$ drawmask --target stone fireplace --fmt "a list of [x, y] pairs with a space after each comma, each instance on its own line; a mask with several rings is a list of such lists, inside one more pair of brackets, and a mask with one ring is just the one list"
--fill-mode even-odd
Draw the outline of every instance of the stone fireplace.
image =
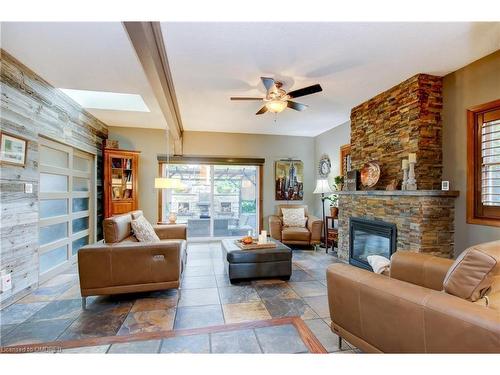
[[[351, 160], [353, 169], [361, 169], [366, 162], [375, 161], [380, 164], [381, 174], [378, 184], [371, 189], [362, 191], [339, 191], [339, 257], [347, 261], [355, 243], [351, 243], [352, 229], [349, 224], [352, 218], [382, 222], [395, 226], [395, 250], [423, 252], [445, 257], [452, 257], [454, 244], [454, 206], [458, 191], [440, 191], [442, 171], [442, 124], [441, 119], [442, 97], [442, 78], [424, 74], [418, 74], [396, 86], [353, 108], [351, 112]], [[417, 157], [415, 172], [419, 191], [385, 191], [386, 186], [394, 180], [402, 181], [401, 161], [411, 153], [416, 153]], [[386, 242], [380, 240], [384, 247]]]
[[454, 204], [459, 192], [453, 191], [427, 190], [407, 191], [375, 191], [339, 192], [339, 235], [338, 254], [341, 259], [348, 260], [350, 252], [350, 227], [349, 223], [351, 218], [360, 218], [381, 221], [388, 223], [395, 224], [397, 233], [396, 240], [396, 250], [423, 252], [449, 258], [453, 256], [454, 239]]
[[393, 254], [396, 248], [397, 229], [395, 224], [369, 219], [354, 217], [349, 218], [349, 263], [353, 265], [367, 269], [371, 269], [368, 262], [367, 257], [371, 255], [379, 255], [388, 258]]
[[373, 188], [383, 190], [394, 179], [402, 180], [401, 160], [407, 157], [409, 153], [416, 153], [417, 161], [415, 171], [419, 189], [440, 189], [442, 170], [442, 122], [441, 118], [442, 100], [442, 78], [424, 74], [417, 74], [396, 86], [355, 107], [351, 111], [351, 161], [353, 169], [361, 169], [366, 162], [374, 160], [380, 164], [381, 174], [378, 184]]

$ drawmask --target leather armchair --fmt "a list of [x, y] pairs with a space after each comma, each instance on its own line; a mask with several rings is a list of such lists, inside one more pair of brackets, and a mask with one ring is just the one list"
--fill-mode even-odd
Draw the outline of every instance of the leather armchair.
[[103, 223], [105, 242], [84, 246], [78, 251], [78, 265], [82, 303], [85, 308], [85, 297], [95, 295], [107, 295], [161, 290], [179, 287], [181, 275], [186, 262], [186, 225], [160, 225], [154, 226], [155, 231], [160, 239], [160, 242], [149, 243], [139, 242], [132, 234], [131, 219], [142, 215], [142, 211], [134, 211], [134, 212], [105, 219]]
[[428, 255], [408, 252], [397, 252], [392, 257], [389, 277], [345, 264], [335, 264], [328, 267], [327, 272], [328, 296], [332, 331], [366, 352], [413, 353], [500, 353], [500, 274], [496, 275], [494, 284], [491, 288], [487, 306], [484, 298], [473, 302], [443, 292], [443, 280], [454, 261]]
[[[275, 239], [280, 241], [285, 244], [294, 245], [315, 245], [320, 243], [322, 234], [323, 224], [322, 220], [312, 215], [309, 215], [307, 205], [277, 205], [277, 214], [269, 216], [269, 222], [270, 236]], [[282, 209], [284, 208], [304, 208], [305, 215], [307, 219], [306, 223], [304, 227], [284, 227]]]

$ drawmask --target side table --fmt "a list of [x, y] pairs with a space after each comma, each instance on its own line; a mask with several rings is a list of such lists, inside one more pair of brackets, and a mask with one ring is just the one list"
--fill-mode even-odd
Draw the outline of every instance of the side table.
[[[326, 219], [327, 233], [327, 239], [326, 244], [327, 248], [331, 246], [332, 251], [333, 251], [335, 246], [338, 246], [338, 228], [335, 228], [335, 221], [336, 217], [330, 216], [326, 216], [325, 221]], [[331, 228], [330, 225], [330, 220], [331, 222]]]

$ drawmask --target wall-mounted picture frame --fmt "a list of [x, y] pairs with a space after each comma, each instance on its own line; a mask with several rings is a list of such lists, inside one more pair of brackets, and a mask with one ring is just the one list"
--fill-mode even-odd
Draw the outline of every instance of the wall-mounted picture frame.
[[8, 133], [0, 132], [0, 164], [7, 164], [25, 167], [27, 155], [27, 145], [28, 141], [25, 139]]
[[304, 190], [303, 181], [304, 183], [304, 166], [302, 161], [298, 160], [280, 160], [275, 162], [275, 200], [279, 201], [284, 200], [288, 200], [299, 201], [303, 200]]

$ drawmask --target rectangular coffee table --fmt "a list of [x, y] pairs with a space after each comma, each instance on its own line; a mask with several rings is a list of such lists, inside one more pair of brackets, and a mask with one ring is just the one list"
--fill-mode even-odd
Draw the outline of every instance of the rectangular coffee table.
[[273, 277], [288, 280], [292, 272], [292, 251], [289, 247], [274, 239], [269, 239], [278, 245], [274, 248], [250, 250], [242, 250], [235, 244], [234, 239], [226, 239], [222, 241], [222, 256], [227, 268], [228, 274], [231, 282], [242, 279], [259, 278], [269, 278]]

